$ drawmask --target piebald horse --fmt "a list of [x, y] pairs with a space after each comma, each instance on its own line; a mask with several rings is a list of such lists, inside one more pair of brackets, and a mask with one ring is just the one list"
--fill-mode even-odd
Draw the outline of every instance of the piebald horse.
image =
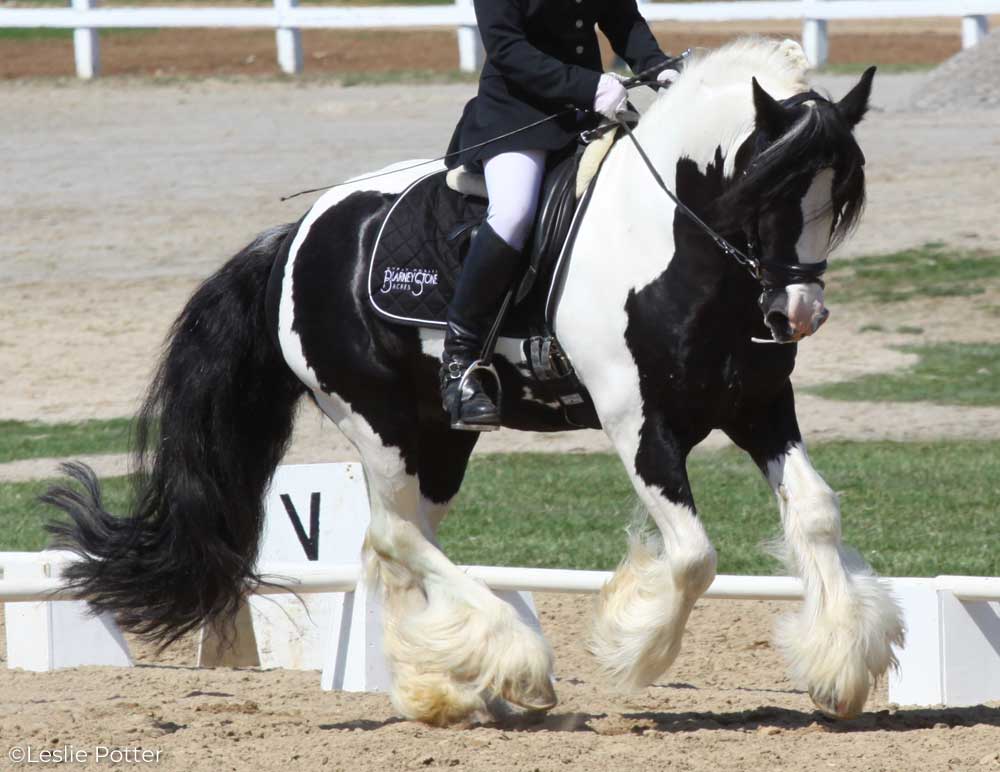
[[[778, 499], [788, 567], [804, 580], [805, 600], [800, 612], [784, 620], [776, 634], [794, 675], [824, 712], [845, 718], [861, 711], [874, 681], [890, 667], [903, 634], [898, 606], [864, 561], [842, 543], [838, 498], [811, 464], [798, 429], [790, 378], [798, 342], [826, 320], [820, 273], [829, 251], [858, 218], [864, 199], [864, 157], [852, 134], [868, 108], [873, 69], [838, 103], [809, 90], [806, 59], [795, 42], [744, 40], [696, 59], [642, 117], [634, 134], [670, 190], [731, 242], [760, 256], [766, 289], [665, 196], [630, 140], [618, 141], [604, 163], [572, 249], [555, 320], [555, 333], [593, 400], [599, 418], [657, 531], [636, 537], [597, 601], [589, 648], [617, 684], [637, 687], [652, 683], [674, 662], [691, 609], [716, 576], [716, 553], [696, 512], [686, 470], [687, 454], [714, 429], [721, 429], [757, 463]], [[367, 302], [366, 261], [380, 225], [401, 190], [427, 170], [390, 171], [383, 177], [340, 187], [320, 197], [300, 222], [264, 232], [198, 289], [178, 319], [138, 423], [136, 499], [129, 517], [117, 518], [103, 510], [97, 479], [85, 466], [67, 467], [81, 486], [53, 488], [46, 499], [71, 517], [50, 527], [59, 542], [81, 554], [68, 576], [99, 611], [113, 611], [122, 627], [168, 643], [207, 621], [229, 618], [260, 578], [253, 570], [262, 526], [262, 496], [287, 444], [298, 399], [308, 394], [356, 446], [363, 460], [372, 510], [362, 563], [385, 597], [385, 647], [393, 675], [392, 702], [405, 717], [442, 725], [481, 715], [503, 701], [534, 710], [554, 706], [551, 650], [511, 607], [454, 565], [436, 543], [435, 533], [460, 487], [477, 434], [449, 430], [436, 384], [442, 333], [389, 324], [376, 316]], [[518, 429], [569, 430], [561, 412], [534, 398], [518, 373], [519, 342], [502, 338], [497, 350], [506, 425]]]

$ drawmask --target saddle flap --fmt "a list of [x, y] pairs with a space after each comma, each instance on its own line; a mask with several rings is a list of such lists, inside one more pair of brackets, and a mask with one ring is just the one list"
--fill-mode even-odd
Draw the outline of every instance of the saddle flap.
[[[371, 253], [368, 286], [370, 305], [381, 318], [404, 325], [444, 328], [447, 311], [470, 240], [487, 215], [487, 200], [454, 191], [454, 177], [441, 170], [418, 179], [396, 197], [380, 228]], [[526, 270], [517, 287], [516, 300], [500, 332], [506, 337], [525, 337], [545, 328], [553, 307], [551, 287], [564, 268], [560, 259], [579, 213], [586, 205], [592, 185], [581, 202], [577, 202], [575, 190], [579, 153], [561, 160], [547, 173], [540, 196], [539, 211], [526, 251]]]
[[403, 324], [434, 327], [444, 325], [444, 319], [468, 246], [470, 233], [485, 217], [486, 201], [457, 195], [445, 185], [443, 172], [437, 171], [418, 179], [402, 192], [393, 203], [380, 228], [371, 255], [368, 285], [369, 300], [375, 311], [385, 319]]
[[533, 230], [528, 243], [528, 268], [515, 296], [515, 300], [518, 304], [530, 293], [540, 272], [540, 266], [557, 256], [565, 241], [577, 206], [576, 189], [576, 178], [580, 156], [576, 153], [556, 164], [545, 177], [539, 199], [538, 210]]

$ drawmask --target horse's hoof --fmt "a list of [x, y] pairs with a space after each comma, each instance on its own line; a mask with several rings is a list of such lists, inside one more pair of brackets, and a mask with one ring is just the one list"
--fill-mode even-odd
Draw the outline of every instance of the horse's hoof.
[[862, 713], [863, 706], [851, 706], [847, 701], [843, 701], [835, 703], [831, 700], [824, 700], [818, 697], [812, 692], [810, 692], [810, 697], [816, 707], [821, 713], [829, 718], [841, 720], [849, 720], [857, 717]]
[[530, 692], [519, 691], [515, 692], [509, 688], [505, 688], [501, 694], [503, 699], [529, 712], [545, 712], [555, 707], [558, 701], [554, 687], [550, 681], [546, 680], [545, 684]]

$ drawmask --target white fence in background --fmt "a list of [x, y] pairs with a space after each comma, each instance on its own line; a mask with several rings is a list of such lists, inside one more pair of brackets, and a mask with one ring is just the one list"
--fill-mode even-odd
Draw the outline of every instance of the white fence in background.
[[[460, 69], [469, 72], [477, 71], [484, 59], [471, 0], [455, 0], [453, 5], [341, 7], [300, 7], [297, 0], [275, 0], [272, 8], [208, 7], [165, 7], [99, 8], [99, 0], [71, 0], [70, 8], [0, 8], [0, 28], [73, 28], [77, 76], [85, 79], [98, 76], [100, 68], [98, 29], [114, 28], [267, 28], [276, 30], [277, 58], [282, 71], [291, 75], [303, 71], [301, 29], [408, 29], [445, 27], [457, 29]], [[936, 17], [961, 19], [962, 42], [965, 49], [977, 45], [989, 32], [989, 14], [1000, 14], [1000, 0], [771, 0], [765, 1], [676, 3], [640, 1], [648, 21], [700, 22], [802, 20], [802, 42], [811, 62], [818, 67], [828, 60], [828, 21]]]
[[[256, 594], [272, 598], [251, 597], [237, 619], [235, 639], [228, 646], [210, 629], [203, 630], [198, 659], [201, 666], [256, 666], [322, 670], [321, 688], [354, 691], [383, 691], [389, 686], [389, 671], [382, 652], [381, 610], [378, 595], [366, 588], [357, 560], [370, 514], [363, 474], [357, 464], [280, 466], [266, 500], [266, 518], [259, 570], [275, 584], [259, 588]], [[965, 706], [1000, 700], [1000, 578], [943, 576], [935, 578], [886, 579], [902, 606], [908, 633], [906, 646], [896, 652], [901, 666], [889, 679], [889, 699], [899, 704]], [[0, 602], [4, 603], [8, 666], [39, 671], [90, 664], [131, 665], [128, 647], [109, 616], [88, 617], [84, 603], [61, 588], [60, 572], [73, 556], [67, 552], [0, 553]], [[597, 593], [611, 576], [610, 572], [470, 566], [463, 569], [510, 603], [526, 622], [540, 630], [530, 592]], [[718, 576], [704, 596], [708, 599], [794, 601], [802, 598], [802, 582], [792, 577]], [[287, 595], [291, 591], [303, 597], [305, 604]]]

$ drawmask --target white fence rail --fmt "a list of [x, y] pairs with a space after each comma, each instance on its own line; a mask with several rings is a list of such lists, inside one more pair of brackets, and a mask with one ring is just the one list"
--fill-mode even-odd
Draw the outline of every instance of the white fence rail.
[[[897, 652], [901, 668], [889, 675], [890, 700], [905, 705], [972, 705], [1000, 699], [1000, 577], [941, 576], [934, 578], [885, 579], [902, 605], [908, 633], [907, 646]], [[322, 687], [366, 691], [387, 689], [388, 671], [382, 657], [377, 602], [356, 619], [349, 609], [361, 601], [353, 597], [364, 593], [360, 565], [305, 565], [301, 562], [269, 562], [259, 568], [275, 584], [259, 588], [256, 593], [271, 595], [292, 592], [309, 597], [333, 593], [350, 599], [315, 646], [323, 651], [299, 653], [297, 661], [261, 662], [258, 647], [262, 639], [267, 641], [266, 649], [295, 649], [296, 630], [263, 618], [237, 620], [237, 637], [229, 651], [217, 651], [204, 632], [198, 661], [206, 666], [262, 664], [271, 667], [306, 667], [299, 661], [308, 656], [323, 663]], [[72, 556], [62, 553], [42, 553], [0, 553], [0, 602], [7, 602], [8, 659], [19, 667], [41, 670], [85, 664], [128, 665], [132, 662], [125, 642], [111, 621], [87, 618], [81, 603], [52, 603], [76, 599], [63, 589], [57, 574]], [[552, 569], [467, 566], [462, 569], [498, 592], [526, 592], [597, 593], [611, 576], [611, 572]], [[793, 601], [802, 598], [802, 581], [791, 577], [744, 576], [718, 575], [704, 597], [710, 599]], [[33, 564], [44, 567], [44, 575], [14, 568]]]
[[[614, 575], [607, 571], [487, 566], [461, 566], [464, 572], [497, 591], [596, 594]], [[360, 564], [304, 566], [297, 562], [278, 562], [261, 565], [260, 570], [270, 583], [255, 590], [255, 594], [270, 595], [293, 592], [302, 595], [335, 592], [351, 592], [356, 588], [361, 574]], [[703, 596], [707, 599], [792, 601], [803, 599], [803, 587], [800, 579], [786, 576], [762, 576], [718, 575]], [[885, 579], [891, 585], [901, 583], [949, 593], [962, 602], [1000, 601], [1000, 577], [943, 576], [928, 578]], [[35, 602], [79, 599], [76, 595], [64, 589], [58, 577], [49, 577], [31, 580], [0, 579], [0, 602]], [[69, 562], [74, 559], [71, 553], [45, 552], [47, 559], [54, 563]], [[4, 553], [0, 553], [0, 570], [2, 566]]]
[[[72, 0], [70, 8], [0, 8], [0, 28], [73, 28], [77, 75], [82, 78], [96, 77], [100, 70], [98, 30], [109, 28], [259, 28], [275, 29], [279, 66], [284, 73], [293, 74], [303, 71], [301, 29], [406, 29], [443, 27], [457, 29], [460, 68], [473, 73], [482, 65], [483, 53], [476, 26], [472, 0], [455, 0], [454, 5], [341, 7], [298, 7], [298, 0], [275, 0], [272, 8], [186, 7], [98, 8], [98, 0]], [[803, 23], [802, 41], [811, 62], [818, 66], [828, 61], [828, 20], [849, 20], [939, 17], [961, 19], [962, 44], [966, 49], [979, 43], [989, 32], [989, 14], [1000, 14], [1000, 0], [774, 0], [766, 1], [677, 3], [643, 2], [643, 13], [649, 21], [703, 22], [797, 20]]]
[[[484, 566], [462, 566], [465, 573], [499, 591], [595, 594], [612, 578], [612, 571]], [[270, 595], [294, 592], [302, 595], [335, 592], [351, 592], [356, 588], [361, 574], [360, 564], [304, 566], [297, 562], [263, 564], [259, 569], [272, 586], [262, 586], [255, 590], [255, 594]], [[790, 601], [803, 599], [802, 581], [796, 577], [773, 576], [718, 575], [704, 595], [705, 599]], [[939, 576], [932, 578], [885, 579], [891, 584], [899, 583], [952, 593], [958, 600], [974, 602], [1000, 600], [1000, 577]], [[78, 599], [76, 595], [65, 590], [57, 576], [31, 580], [0, 579], [0, 602], [34, 602]], [[54, 563], [71, 562], [74, 558], [71, 553], [45, 552], [47, 559]], [[3, 562], [3, 553], [0, 553], [0, 570]]]

